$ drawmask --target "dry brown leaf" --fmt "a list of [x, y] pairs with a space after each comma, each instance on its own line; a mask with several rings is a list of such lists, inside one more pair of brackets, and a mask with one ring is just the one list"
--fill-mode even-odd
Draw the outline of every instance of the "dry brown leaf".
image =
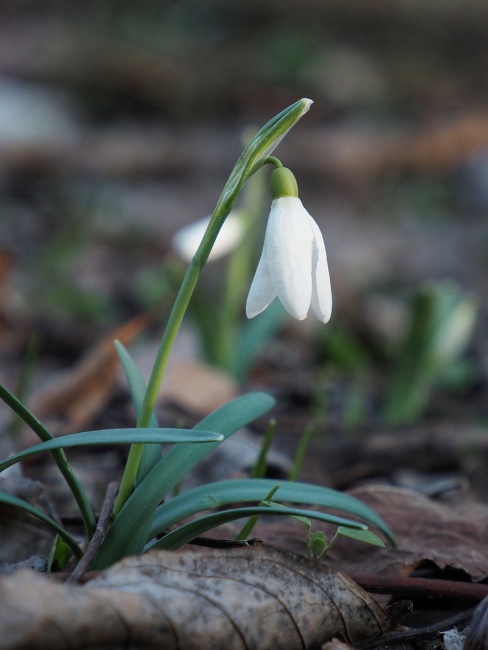
[[161, 387], [160, 398], [178, 405], [191, 413], [202, 414], [207, 414], [238, 396], [238, 388], [234, 381], [225, 373], [202, 362], [195, 360], [188, 360], [168, 365]]
[[[431, 562], [441, 569], [449, 567], [465, 571], [476, 583], [488, 577], [488, 557], [486, 551], [488, 536], [488, 505], [471, 501], [448, 505], [434, 501], [414, 491], [386, 486], [370, 486], [355, 489], [349, 493], [369, 505], [391, 528], [396, 538], [398, 547], [378, 548], [341, 537], [324, 559], [327, 564], [349, 574], [364, 574], [390, 576], [408, 576], [424, 562]], [[263, 539], [267, 546], [303, 554], [307, 551], [303, 525], [291, 518], [270, 518], [262, 517], [253, 530], [253, 534]], [[235, 521], [219, 529], [220, 537], [233, 537], [241, 530]], [[330, 538], [337, 527], [328, 524], [316, 525]]]
[[[135, 318], [106, 335], [88, 351], [74, 368], [51, 386], [42, 389], [32, 397], [30, 409], [45, 423], [49, 420], [49, 428], [53, 434], [70, 433], [84, 428], [106, 404], [114, 388], [120, 364], [114, 345], [114, 340], [118, 338], [124, 345], [128, 344], [153, 321], [153, 317], [150, 313]], [[26, 432], [23, 442], [25, 447], [38, 441], [34, 434]]]
[[223, 649], [302, 648], [319, 646], [328, 640], [339, 636], [353, 642], [383, 634], [389, 627], [388, 617], [376, 601], [345, 576], [298, 556], [260, 549], [237, 549], [229, 551], [156, 552], [123, 560], [84, 586], [53, 583], [38, 575], [25, 571], [0, 580], [0, 648], [15, 650], [43, 648], [148, 648]]
[[431, 561], [441, 569], [448, 567], [464, 570], [476, 583], [488, 577], [488, 557], [486, 551], [486, 544], [488, 537], [488, 505], [471, 502], [448, 505], [436, 502], [414, 491], [384, 486], [357, 488], [350, 493], [374, 509], [391, 527], [396, 537], [398, 549], [373, 549], [365, 545], [355, 545], [354, 549], [345, 542], [337, 549], [342, 551], [338, 561], [342, 569], [349, 572], [378, 573], [385, 575], [408, 575], [423, 562]]

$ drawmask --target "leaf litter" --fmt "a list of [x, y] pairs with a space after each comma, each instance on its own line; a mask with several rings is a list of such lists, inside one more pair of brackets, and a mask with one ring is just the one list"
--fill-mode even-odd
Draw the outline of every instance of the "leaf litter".
[[231, 650], [245, 648], [318, 648], [326, 641], [338, 636], [354, 644], [360, 640], [380, 636], [392, 628], [389, 617], [373, 598], [343, 574], [297, 555], [262, 549], [244, 549], [170, 552], [159, 551], [121, 561], [83, 585], [58, 584], [27, 570], [0, 580], [0, 600], [3, 604], [3, 614], [0, 621], [0, 648], [15, 650], [43, 648], [166, 648], [207, 648]]
[[[383, 128], [372, 134], [369, 119], [358, 125], [354, 119], [346, 119], [342, 128], [338, 119], [304, 127], [301, 149], [290, 147], [286, 155], [293, 165], [298, 161], [321, 178], [344, 180], [357, 191], [379, 182], [388, 188], [392, 173], [434, 174], [426, 179], [464, 167], [485, 148], [488, 137], [486, 111], [473, 111], [466, 99], [466, 87], [452, 73], [449, 58], [441, 55], [442, 47], [433, 58], [446, 61], [445, 77], [435, 66], [422, 81], [416, 73], [406, 78], [398, 68], [395, 75], [405, 84], [399, 96], [408, 98], [408, 92], [421, 93], [422, 102], [405, 103], [412, 106], [412, 126], [392, 122], [391, 134]], [[175, 68], [163, 55], [154, 55], [148, 67], [146, 55], [131, 48], [119, 47], [116, 55], [100, 39], [90, 56], [78, 30], [56, 21], [31, 22], [12, 14], [5, 23], [2, 42], [6, 55], [2, 70], [12, 76], [31, 70], [40, 81], [54, 78], [67, 79], [80, 90], [85, 84], [91, 94], [91, 84], [80, 83], [80, 79], [93, 81], [105, 90], [108, 78], [112, 89], [121, 85], [126, 93], [127, 69], [137, 70], [135, 85], [160, 108], [167, 110], [179, 92], [180, 84], [173, 81], [183, 78], [190, 84], [189, 96], [195, 98], [204, 82], [206, 98], [216, 95], [233, 101], [218, 102], [222, 107], [248, 101], [256, 110], [256, 98], [249, 100], [246, 86], [249, 72], [238, 75], [248, 57], [242, 56], [243, 36], [231, 39], [240, 47], [231, 47], [230, 39], [225, 44], [228, 80], [195, 74], [189, 57]], [[238, 136], [230, 138], [225, 128], [220, 134], [186, 124], [186, 129], [175, 129], [169, 124], [140, 130], [136, 138], [115, 119], [115, 127], [105, 132], [79, 123], [77, 146], [60, 147], [49, 139], [40, 147], [19, 151], [18, 147], [3, 152], [3, 163], [9, 173], [19, 169], [41, 176], [59, 168], [63, 185], [68, 185], [78, 170], [102, 173], [104, 178], [122, 176], [143, 171], [160, 174], [162, 169], [174, 174], [183, 169], [207, 165], [206, 184], [230, 165], [229, 157]], [[446, 506], [404, 491], [400, 492], [386, 488], [373, 491], [369, 488], [357, 493], [380, 511], [397, 533], [400, 550], [393, 553], [355, 544], [352, 553], [346, 539], [335, 545], [331, 559], [335, 564], [396, 575], [409, 575], [429, 563], [438, 569], [455, 567], [474, 579], [486, 576], [486, 561], [483, 556], [483, 546], [487, 540], [485, 507], [472, 503]], [[479, 244], [484, 242], [484, 214], [477, 230], [474, 215], [463, 213], [457, 225], [444, 220], [430, 230], [419, 228], [419, 236], [414, 239], [407, 229], [400, 230], [401, 246], [397, 238], [386, 250], [375, 243], [381, 233], [389, 233], [385, 219], [375, 231], [372, 219], [364, 219], [364, 214], [344, 219], [341, 212], [334, 218], [335, 205], [327, 211], [328, 231], [333, 239], [343, 241], [343, 230], [334, 229], [334, 221], [343, 225], [352, 219], [347, 246], [343, 246], [337, 264], [343, 264], [343, 272], [336, 272], [336, 282], [348, 283], [349, 302], [355, 304], [355, 285], [351, 278], [372, 279], [381, 259], [383, 266], [377, 274], [397, 267], [409, 279], [430, 273], [438, 277], [448, 272], [462, 275], [465, 280], [469, 269], [482, 296], [486, 295], [486, 256]], [[345, 473], [360, 480], [376, 475], [391, 477], [391, 468], [426, 465], [428, 470], [460, 469], [486, 500], [486, 432], [482, 426], [475, 432], [469, 424], [474, 419], [483, 423], [487, 406], [476, 407], [470, 402], [465, 405], [461, 426], [455, 423], [434, 438], [425, 434], [430, 422], [422, 422], [418, 429], [385, 436], [380, 449], [362, 435], [350, 444], [356, 451], [355, 462], [343, 468], [332, 448], [315, 455], [321, 470], [312, 478], [323, 484], [344, 480]], [[413, 11], [411, 25], [401, 24], [406, 33], [413, 27], [416, 43], [444, 43], [451, 50], [451, 38], [432, 39], [432, 35], [451, 34], [458, 18], [457, 12], [439, 12], [427, 3]], [[108, 383], [92, 393], [88, 391], [78, 405], [62, 413], [53, 410], [51, 414], [59, 429], [78, 425], [78, 418], [105, 410], [111, 393], [106, 389], [113, 379], [109, 377]], [[14, 341], [19, 346], [19, 328], [6, 304], [0, 304], [0, 343], [10, 351]], [[277, 101], [276, 93], [294, 92], [280, 83], [277, 91], [267, 83], [265, 93], [260, 80], [256, 87], [267, 98], [259, 103], [269, 104]], [[484, 24], [474, 6], [464, 7], [466, 31]], [[330, 26], [346, 19], [343, 9], [320, 8]], [[93, 471], [89, 483], [94, 483], [97, 475], [109, 473], [106, 465], [98, 469], [89, 454], [81, 462]], [[475, 77], [477, 69], [461, 46], [456, 59], [456, 65], [468, 64]], [[387, 11], [381, 16], [387, 31], [397, 27], [395, 12]], [[276, 527], [278, 545], [285, 548], [290, 541], [283, 536], [285, 521]], [[455, 89], [459, 104], [454, 111], [450, 100], [446, 102], [446, 89]], [[216, 47], [210, 59], [209, 70], [222, 58], [222, 48]], [[413, 65], [408, 49], [398, 53], [398, 61]], [[33, 43], [36, 56], [26, 56], [21, 43]], [[15, 233], [22, 233], [22, 217], [15, 211]], [[482, 347], [480, 356], [486, 385], [486, 352]], [[165, 205], [165, 224], [171, 223], [172, 211]], [[52, 585], [45, 578], [32, 576], [43, 587]], [[381, 61], [392, 61], [391, 52], [382, 51]], [[303, 538], [295, 536], [294, 541], [300, 551], [303, 547]], [[178, 201], [178, 211], [193, 215], [187, 203], [182, 211]], [[57, 43], [57, 49], [48, 56], [49, 43]], [[442, 244], [455, 242], [447, 255]], [[323, 84], [322, 67], [317, 65], [316, 72]], [[372, 40], [377, 45], [382, 43], [380, 23], [378, 38]], [[361, 243], [361, 247], [352, 245], [351, 234]], [[433, 240], [440, 255], [431, 255]], [[293, 431], [295, 437], [302, 427], [300, 420]], [[1, 374], [5, 374], [9, 358], [7, 354]], [[474, 87], [483, 88], [478, 74]], [[125, 196], [121, 182], [116, 193]], [[101, 399], [92, 411], [93, 397]], [[415, 103], [423, 108], [415, 117]], [[137, 218], [145, 206], [137, 204]], [[43, 209], [35, 212], [37, 219], [42, 219]], [[359, 251], [365, 263], [358, 267]], [[417, 29], [420, 24], [429, 24], [429, 29]], [[364, 17], [372, 16], [365, 4]], [[442, 109], [449, 105], [447, 120]], [[200, 110], [200, 102], [188, 102]], [[114, 74], [99, 74], [109, 68]], [[73, 60], [77, 71], [73, 81]], [[486, 174], [480, 186], [486, 188]], [[360, 52], [367, 58], [372, 52]], [[431, 118], [426, 124], [426, 112]], [[157, 220], [161, 211], [158, 204]]]

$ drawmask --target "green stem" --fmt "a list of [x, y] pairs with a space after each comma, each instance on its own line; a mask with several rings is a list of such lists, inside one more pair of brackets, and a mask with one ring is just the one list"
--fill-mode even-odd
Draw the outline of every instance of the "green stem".
[[273, 156], [268, 156], [262, 161], [262, 165], [269, 164], [273, 164], [277, 168], [283, 168], [283, 165], [279, 159]]
[[[277, 158], [268, 156], [252, 169], [234, 187], [230, 193], [226, 193], [226, 186], [217, 204], [201, 243], [190, 264], [182, 283], [166, 326], [147, 387], [145, 395], [137, 423], [137, 427], [144, 428], [149, 426], [152, 413], [155, 407], [160, 387], [172, 349], [189, 303], [200, 275], [222, 226], [230, 212], [243, 184], [253, 174], [266, 163], [282, 166]], [[116, 517], [132, 492], [143, 450], [143, 444], [133, 444], [129, 453], [113, 512], [113, 517]]]
[[[161, 382], [178, 332], [201, 271], [206, 262], [220, 230], [244, 184], [253, 174], [265, 164], [270, 163], [282, 168], [281, 162], [276, 158], [269, 155], [285, 135], [310, 107], [311, 101], [303, 98], [276, 116], [265, 125], [245, 149], [228, 178], [200, 245], [191, 262], [178, 293], [163, 336], [148, 384], [137, 422], [137, 426], [141, 428], [148, 427], [155, 407]], [[132, 447], [126, 464], [113, 512], [115, 518], [131, 494], [136, 478], [143, 449], [142, 445], [137, 444]]]
[[[137, 427], [144, 428], [149, 426], [152, 413], [155, 407], [162, 379], [175, 341], [184, 316], [197, 282], [222, 225], [229, 213], [236, 198], [233, 194], [229, 200], [224, 200], [222, 196], [216, 207], [201, 243], [190, 264], [182, 283], [166, 326], [147, 387], [137, 423]], [[115, 518], [132, 492], [143, 450], [143, 444], [136, 444], [131, 447], [120, 486], [113, 512]]]

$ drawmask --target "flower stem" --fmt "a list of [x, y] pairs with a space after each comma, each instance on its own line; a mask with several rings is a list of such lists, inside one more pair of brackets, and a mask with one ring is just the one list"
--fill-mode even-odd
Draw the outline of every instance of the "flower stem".
[[[185, 313], [203, 267], [208, 257], [222, 225], [229, 213], [235, 198], [230, 201], [219, 200], [201, 243], [189, 266], [177, 296], [162, 338], [147, 387], [137, 423], [137, 427], [144, 428], [149, 426], [152, 413], [155, 407], [162, 379], [175, 341]], [[130, 450], [113, 513], [114, 518], [118, 514], [131, 493], [136, 477], [143, 450], [143, 444], [133, 444]]]
[[[292, 127], [310, 108], [311, 100], [303, 99], [296, 102], [269, 121], [257, 134], [240, 156], [225, 185], [203, 238], [190, 264], [177, 296], [166, 326], [147, 387], [137, 424], [141, 428], [148, 427], [155, 407], [161, 382], [175, 341], [185, 313], [202, 269], [206, 262], [220, 230], [244, 184], [253, 174], [265, 164], [270, 163], [278, 167], [283, 166], [277, 158], [269, 155]], [[113, 518], [117, 516], [132, 492], [143, 450], [143, 444], [136, 444], [131, 447], [113, 511]]]
[[262, 165], [269, 164], [273, 164], [277, 168], [283, 168], [283, 165], [279, 159], [274, 156], [268, 156], [262, 161]]

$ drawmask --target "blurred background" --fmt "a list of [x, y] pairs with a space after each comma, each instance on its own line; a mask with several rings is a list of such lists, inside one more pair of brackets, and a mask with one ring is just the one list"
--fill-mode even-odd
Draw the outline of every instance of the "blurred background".
[[[156, 336], [169, 311], [182, 267], [172, 250], [172, 237], [182, 227], [210, 213], [249, 133], [302, 96], [315, 100], [312, 108], [274, 153], [296, 174], [304, 204], [320, 224], [326, 240], [335, 302], [332, 322], [326, 328], [311, 320], [302, 327], [279, 315], [265, 332], [276, 344], [255, 351], [252, 365], [239, 375], [240, 386], [274, 385], [278, 396], [320, 418], [352, 427], [372, 421], [408, 422], [423, 417], [472, 417], [484, 422], [487, 356], [484, 332], [487, 300], [488, 228], [488, 5], [480, 0], [382, 0], [374, 2], [327, 0], [223, 0], [42, 2], [17, 1], [0, 4], [0, 378], [11, 388], [17, 386], [34, 333], [38, 338], [36, 383], [42, 385], [49, 372], [69, 366], [103, 335], [129, 320], [154, 309], [160, 310]], [[385, 394], [393, 383], [416, 384], [419, 403], [408, 416], [389, 416]], [[264, 227], [269, 201], [265, 182], [248, 201]], [[205, 269], [203, 288], [215, 291], [223, 266]], [[219, 309], [218, 297], [206, 299], [206, 317], [194, 316], [197, 329]], [[259, 236], [253, 255], [258, 256], [263, 242]], [[240, 277], [246, 289], [252, 273]], [[206, 348], [203, 334], [196, 349]]]

